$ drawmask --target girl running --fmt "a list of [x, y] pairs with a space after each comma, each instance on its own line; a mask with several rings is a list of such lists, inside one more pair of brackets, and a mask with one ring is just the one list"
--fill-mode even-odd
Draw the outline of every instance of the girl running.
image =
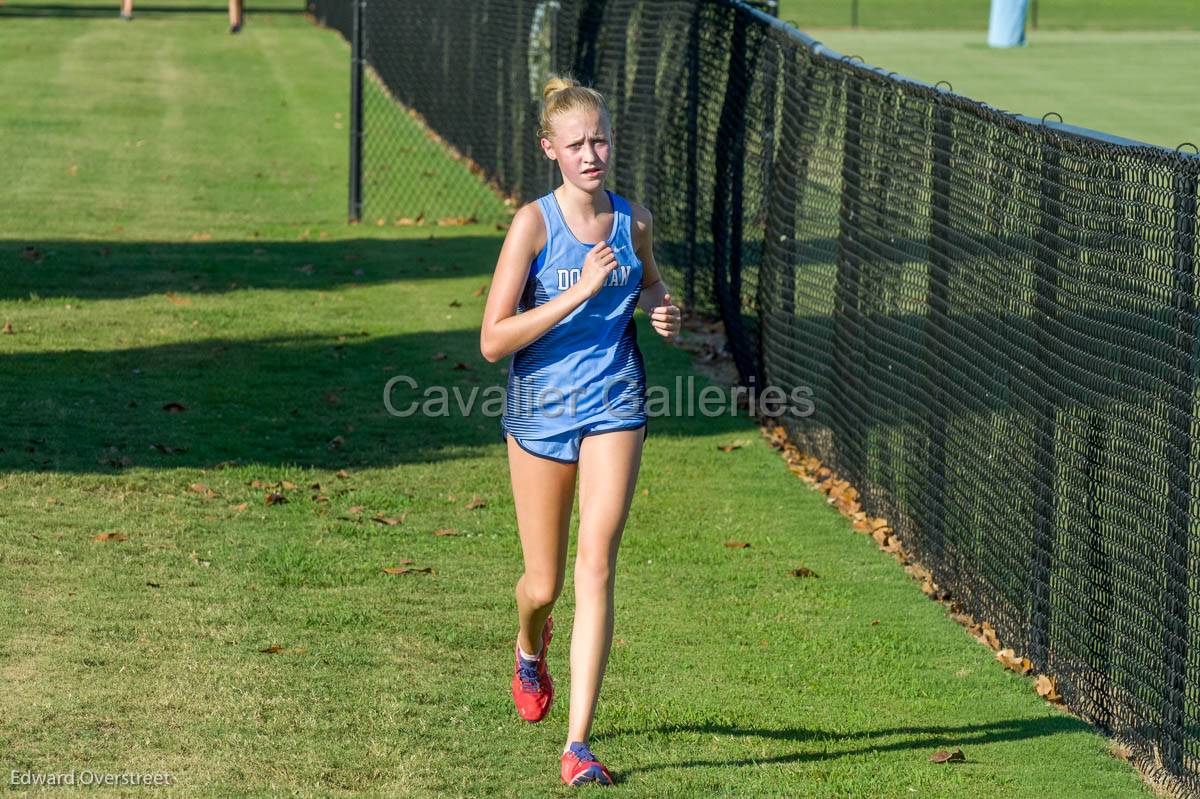
[[546, 658], [553, 626], [550, 614], [564, 584], [569, 526], [578, 472], [580, 519], [574, 577], [576, 605], [570, 652], [571, 682], [568, 735], [561, 757], [561, 779], [566, 784], [612, 783], [611, 775], [587, 746], [613, 633], [613, 599], [617, 551], [635, 487], [647, 426], [644, 367], [632, 314], [639, 306], [650, 315], [652, 329], [669, 341], [679, 332], [681, 315], [661, 279], [652, 254], [651, 212], [603, 188], [611, 163], [613, 135], [604, 97], [569, 78], [554, 76], [545, 84], [539, 132], [543, 153], [559, 164], [563, 185], [517, 211], [500, 252], [481, 327], [481, 352], [490, 363], [512, 354], [501, 434], [506, 443], [525, 570], [515, 589], [519, 623], [511, 688], [518, 714], [530, 723], [542, 720], [549, 710], [555, 693]]

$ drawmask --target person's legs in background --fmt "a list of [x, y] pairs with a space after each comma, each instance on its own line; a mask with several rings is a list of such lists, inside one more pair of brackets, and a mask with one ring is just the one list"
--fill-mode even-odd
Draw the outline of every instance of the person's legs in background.
[[235, 33], [239, 32], [243, 23], [243, 4], [242, 0], [229, 0], [229, 10], [230, 32]]

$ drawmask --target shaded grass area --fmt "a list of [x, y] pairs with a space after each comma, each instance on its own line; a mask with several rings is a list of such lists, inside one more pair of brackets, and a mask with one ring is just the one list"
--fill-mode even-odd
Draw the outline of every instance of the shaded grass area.
[[[21, 771], [170, 772], [177, 786], [196, 796], [522, 796], [556, 790], [566, 702], [538, 727], [517, 720], [508, 693], [520, 553], [503, 450], [493, 418], [397, 419], [382, 408], [385, 380], [397, 372], [467, 390], [500, 380], [500, 367], [478, 357], [478, 321], [501, 234], [482, 227], [422, 230], [344, 224], [344, 43], [293, 15], [262, 15], [231, 38], [206, 14], [167, 13], [129, 23], [88, 17], [14, 18], [0, 26], [1, 138], [16, 143], [0, 165], [11, 195], [0, 240], [0, 315], [15, 331], [0, 338], [0, 696], [0, 766]], [[617, 633], [592, 742], [632, 796], [1143, 796], [1147, 789], [1092, 728], [1036, 697], [1029, 681], [1004, 670], [901, 571], [795, 479], [744, 418], [655, 418], [618, 565]], [[685, 354], [653, 340], [643, 315], [636, 318], [652, 384], [691, 373]], [[569, 583], [558, 608], [551, 667], [565, 689], [572, 603]], [[928, 755], [961, 745], [968, 762], [936, 767]], [[406, 559], [434, 574], [384, 574]], [[739, 438], [749, 443], [726, 454], [715, 446]], [[484, 761], [504, 779], [481, 781]], [[803, 564], [820, 577], [790, 577]], [[289, 501], [265, 504], [272, 489]], [[104, 531], [127, 539], [94, 541]]]

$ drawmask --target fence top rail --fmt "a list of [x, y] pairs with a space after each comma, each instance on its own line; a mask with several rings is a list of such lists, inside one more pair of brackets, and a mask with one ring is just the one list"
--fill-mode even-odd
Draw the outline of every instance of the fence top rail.
[[[776, 29], [807, 46], [813, 53], [835, 61], [840, 61], [851, 68], [874, 74], [889, 80], [909, 84], [936, 91], [1036, 128], [1047, 128], [1081, 139], [1129, 148], [1149, 149], [1159, 155], [1166, 154], [1200, 161], [1200, 152], [1193, 153], [1182, 150], [1183, 144], [1174, 149], [1061, 122], [1054, 123], [997, 108], [986, 103], [957, 93], [938, 84], [931, 84], [871, 65], [841, 53], [830, 48], [785, 20], [777, 18], [740, 0], [713, 0], [719, 4], [738, 8], [751, 15], [763, 24]], [[1049, 111], [1046, 116], [1058, 113]]]

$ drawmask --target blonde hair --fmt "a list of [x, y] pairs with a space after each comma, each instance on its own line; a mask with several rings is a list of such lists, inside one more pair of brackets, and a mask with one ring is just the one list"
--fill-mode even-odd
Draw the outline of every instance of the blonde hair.
[[578, 110], [594, 110], [603, 114], [605, 120], [611, 124], [611, 120], [604, 97], [597, 90], [582, 85], [569, 76], [560, 76], [555, 74], [550, 76], [543, 88], [543, 101], [537, 134], [539, 138], [553, 138], [553, 129], [551, 123], [553, 118], [563, 113]]

